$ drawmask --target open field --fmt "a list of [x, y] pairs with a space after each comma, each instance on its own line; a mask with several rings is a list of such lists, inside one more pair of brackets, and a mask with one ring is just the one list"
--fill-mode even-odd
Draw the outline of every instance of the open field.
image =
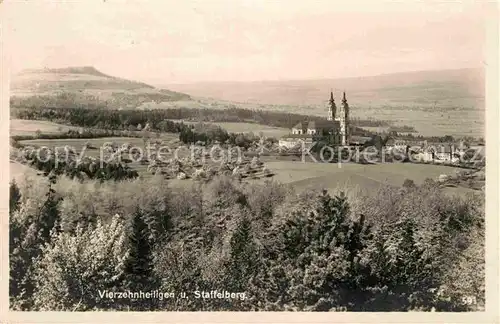
[[49, 121], [35, 120], [11, 119], [10, 122], [10, 136], [19, 135], [35, 135], [37, 130], [38, 130], [45, 134], [52, 134], [63, 133], [71, 130], [80, 129], [77, 127], [68, 126], [55, 123]]
[[[286, 128], [268, 126], [254, 123], [236, 122], [208, 122], [204, 124], [216, 125], [222, 128], [231, 133], [241, 133], [252, 132], [256, 135], [258, 135], [262, 132], [264, 136], [269, 137], [274, 137], [278, 139], [282, 136], [290, 133], [290, 130]], [[186, 121], [183, 120], [184, 123], [189, 124], [198, 124], [198, 122]], [[181, 120], [172, 120], [178, 122]]]
[[[340, 166], [335, 163], [314, 163], [310, 162], [304, 163], [297, 161], [272, 161], [265, 164], [275, 175], [273, 179], [283, 183], [287, 183], [293, 185], [297, 190], [314, 189], [321, 189], [334, 190], [340, 188], [354, 188], [358, 187], [363, 189], [374, 190], [383, 185], [401, 186], [405, 179], [412, 179], [417, 185], [422, 183], [427, 178], [435, 179], [442, 174], [453, 175], [458, 168], [434, 165], [403, 163], [390, 163], [370, 165], [366, 165], [351, 163], [345, 163]], [[473, 191], [465, 188], [460, 188], [457, 192]]]

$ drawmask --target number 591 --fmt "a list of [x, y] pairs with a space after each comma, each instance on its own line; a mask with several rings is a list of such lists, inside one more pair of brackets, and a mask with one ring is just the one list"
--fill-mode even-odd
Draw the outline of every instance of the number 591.
[[472, 305], [476, 304], [476, 297], [474, 296], [463, 296], [462, 299], [462, 303], [468, 305]]

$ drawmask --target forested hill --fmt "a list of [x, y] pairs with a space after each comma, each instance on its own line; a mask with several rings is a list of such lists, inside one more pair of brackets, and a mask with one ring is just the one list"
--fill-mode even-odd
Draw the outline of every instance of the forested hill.
[[90, 106], [124, 109], [129, 108], [137, 108], [144, 104], [190, 100], [190, 95], [165, 89], [160, 89], [144, 83], [128, 80], [108, 75], [90, 66], [51, 69], [25, 70], [11, 78], [11, 99], [12, 106], [32, 105], [57, 107]]

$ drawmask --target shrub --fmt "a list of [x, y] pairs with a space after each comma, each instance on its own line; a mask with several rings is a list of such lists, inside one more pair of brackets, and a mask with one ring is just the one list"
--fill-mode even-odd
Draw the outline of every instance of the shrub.
[[78, 227], [74, 233], [67, 233], [53, 234], [53, 245], [44, 247], [42, 260], [36, 262], [36, 272], [37, 289], [34, 295], [34, 308], [41, 310], [67, 310], [80, 311], [111, 308], [117, 303], [109, 298], [97, 298], [99, 292], [120, 285], [119, 280], [123, 271], [124, 258], [126, 251], [124, 226], [119, 216], [114, 216], [110, 223], [104, 224], [98, 220], [96, 227], [92, 229]]
[[413, 180], [409, 179], [405, 179], [403, 185], [403, 187], [408, 189], [415, 188], [416, 188], [416, 186]]
[[9, 204], [9, 214], [11, 214], [18, 210], [20, 203], [21, 195], [20, 190], [16, 183], [15, 179], [10, 183]]

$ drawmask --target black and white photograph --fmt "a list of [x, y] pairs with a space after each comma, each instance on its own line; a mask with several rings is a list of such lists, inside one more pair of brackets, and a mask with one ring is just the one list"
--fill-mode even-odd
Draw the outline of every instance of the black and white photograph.
[[499, 12], [494, 1], [327, 1], [273, 1], [255, 0], [163, 1], [147, 0], [6, 1], [0, 4], [6, 59], [2, 72], [8, 74], [8, 107], [2, 108], [9, 130], [9, 159], [3, 180], [9, 183], [9, 203], [3, 219], [8, 229], [8, 271], [2, 279], [8, 282], [8, 310], [14, 312], [450, 312], [486, 312], [486, 220], [487, 216], [486, 147], [495, 144], [487, 141], [487, 68], [496, 64], [486, 57], [488, 12]]

